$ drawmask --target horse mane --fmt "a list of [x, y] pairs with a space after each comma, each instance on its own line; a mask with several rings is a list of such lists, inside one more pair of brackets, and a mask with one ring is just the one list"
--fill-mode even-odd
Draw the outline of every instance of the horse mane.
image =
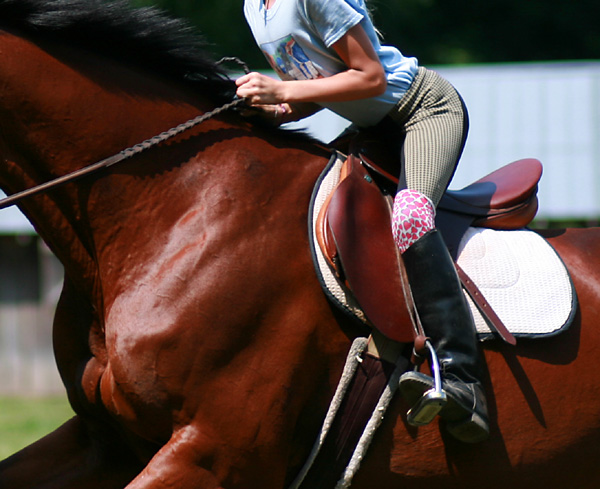
[[211, 59], [207, 52], [207, 44], [188, 22], [171, 17], [155, 7], [133, 8], [124, 0], [0, 0], [0, 27], [12, 27], [36, 36], [42, 36], [76, 44], [84, 48], [154, 73], [194, 84], [210, 92], [206, 95], [222, 101], [230, 100], [235, 92], [234, 85], [222, 68]]

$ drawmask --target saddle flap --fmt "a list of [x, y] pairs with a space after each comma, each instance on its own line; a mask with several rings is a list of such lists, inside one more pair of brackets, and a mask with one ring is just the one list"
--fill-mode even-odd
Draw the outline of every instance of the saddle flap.
[[326, 219], [336, 246], [346, 279], [356, 298], [370, 322], [383, 334], [393, 340], [401, 342], [412, 342], [414, 338], [413, 324], [405, 298], [399, 262], [399, 253], [393, 239], [390, 224], [390, 205], [373, 182], [358, 158], [349, 155], [349, 174], [338, 186], [331, 198], [327, 210]]

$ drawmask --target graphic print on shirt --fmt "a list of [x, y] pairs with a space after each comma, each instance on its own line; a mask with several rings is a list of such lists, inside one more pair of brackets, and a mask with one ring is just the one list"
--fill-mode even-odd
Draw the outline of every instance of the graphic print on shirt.
[[261, 49], [272, 67], [277, 73], [280, 78], [284, 80], [302, 80], [319, 78], [323, 77], [301, 47], [295, 40], [291, 34], [274, 42], [262, 44]]

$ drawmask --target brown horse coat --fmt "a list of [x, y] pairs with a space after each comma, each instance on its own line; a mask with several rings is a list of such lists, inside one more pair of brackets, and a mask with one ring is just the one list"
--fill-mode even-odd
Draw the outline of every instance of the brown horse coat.
[[[306, 140], [253, 126], [233, 113], [210, 121], [168, 143], [93, 178], [23, 202], [22, 209], [65, 266], [65, 283], [53, 326], [57, 364], [77, 416], [50, 435], [0, 464], [0, 488], [161, 489], [165, 488], [284, 489], [307, 456], [336, 383], [352, 338], [363, 332], [343, 322], [325, 298], [313, 270], [307, 240], [307, 209], [312, 186], [328, 159], [327, 151]], [[523, 341], [515, 348], [492, 344], [486, 348], [493, 437], [479, 446], [465, 446], [445, 436], [436, 424], [418, 430], [406, 425], [404, 400], [396, 398], [352, 487], [358, 489], [427, 488], [472, 488], [597, 487], [600, 479], [595, 463], [600, 453], [600, 384], [593, 368], [597, 360], [600, 268], [595, 252], [599, 236], [598, 230], [571, 230], [549, 237], [571, 271], [580, 300], [580, 312], [568, 333], [541, 341]], [[23, 34], [9, 17], [0, 18], [0, 185], [10, 193], [97, 161], [214, 107], [216, 95], [86, 49], [74, 41], [49, 39], [40, 34]]]

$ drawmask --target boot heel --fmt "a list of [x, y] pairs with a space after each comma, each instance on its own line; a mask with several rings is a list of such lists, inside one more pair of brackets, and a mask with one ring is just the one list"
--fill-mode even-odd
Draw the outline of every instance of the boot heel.
[[474, 413], [468, 419], [457, 422], [446, 423], [446, 429], [455, 438], [465, 443], [478, 443], [486, 440], [489, 436], [489, 430], [488, 423], [480, 416]]

